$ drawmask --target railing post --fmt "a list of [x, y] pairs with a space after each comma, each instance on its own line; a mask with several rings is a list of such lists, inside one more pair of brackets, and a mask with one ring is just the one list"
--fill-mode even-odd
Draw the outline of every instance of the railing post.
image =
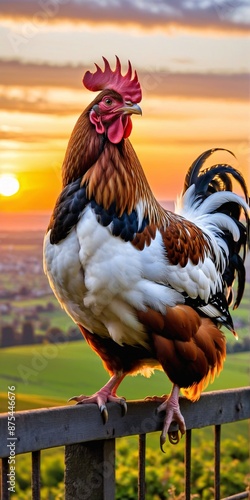
[[40, 500], [40, 486], [41, 488], [40, 479], [40, 466], [41, 452], [40, 450], [32, 453], [32, 500]]
[[114, 500], [115, 496], [115, 438], [108, 440], [92, 441], [90, 442], [65, 446], [65, 500]]
[[145, 476], [145, 469], [146, 447], [146, 434], [143, 434], [139, 435], [139, 446], [138, 467], [138, 500], [144, 500], [145, 498], [146, 489]]

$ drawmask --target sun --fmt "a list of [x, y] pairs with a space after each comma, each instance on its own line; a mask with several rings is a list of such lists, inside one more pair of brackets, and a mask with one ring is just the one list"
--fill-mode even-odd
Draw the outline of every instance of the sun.
[[6, 196], [7, 197], [11, 196], [15, 194], [19, 191], [20, 185], [18, 180], [14, 174], [1, 174], [0, 177], [0, 195]]

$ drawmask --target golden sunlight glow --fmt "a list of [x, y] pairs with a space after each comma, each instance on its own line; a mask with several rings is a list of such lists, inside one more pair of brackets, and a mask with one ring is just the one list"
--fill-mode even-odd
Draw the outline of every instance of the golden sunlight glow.
[[11, 196], [15, 194], [19, 191], [20, 185], [18, 179], [12, 174], [1, 174], [0, 177], [0, 194], [7, 197]]

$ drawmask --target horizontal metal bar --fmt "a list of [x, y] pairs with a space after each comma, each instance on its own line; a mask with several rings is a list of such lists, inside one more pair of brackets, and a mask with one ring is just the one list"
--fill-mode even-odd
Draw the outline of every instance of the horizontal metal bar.
[[[157, 415], [155, 411], [159, 403], [152, 401], [136, 401], [128, 403], [128, 410], [126, 415], [122, 418], [120, 405], [108, 402], [109, 420], [104, 426], [97, 404], [79, 405], [15, 412], [16, 431], [15, 436], [15, 453], [17, 454], [77, 443], [146, 433], [161, 430], [163, 423], [164, 415]], [[198, 402], [192, 403], [184, 398], [180, 398], [180, 405], [186, 424], [186, 429], [192, 429], [238, 421], [250, 418], [250, 387], [246, 388], [212, 392], [203, 394]], [[8, 414], [0, 414], [0, 457], [9, 457], [9, 446], [10, 442], [7, 438]], [[176, 430], [178, 426], [172, 425], [170, 430]]]
[[227, 497], [226, 497], [221, 500], [239, 500], [250, 499], [250, 492], [245, 491], [245, 492], [240, 493]]

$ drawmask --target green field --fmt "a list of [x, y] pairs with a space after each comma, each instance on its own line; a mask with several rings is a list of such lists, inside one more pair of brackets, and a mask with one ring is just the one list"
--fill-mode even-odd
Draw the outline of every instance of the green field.
[[[34, 400], [34, 407], [37, 407], [37, 396], [41, 397], [47, 406], [66, 403], [67, 399], [73, 395], [82, 393], [89, 394], [93, 393], [108, 380], [108, 375], [103, 368], [101, 360], [92, 351], [84, 341], [78, 341], [61, 344], [46, 344], [30, 346], [21, 346], [2, 349], [1, 354], [0, 378], [3, 395], [9, 385], [15, 385], [19, 410], [26, 409], [27, 395], [30, 395], [30, 400]], [[209, 386], [208, 390], [224, 389], [250, 385], [250, 353], [228, 354], [222, 374]], [[128, 399], [140, 399], [149, 395], [166, 393], [170, 390], [171, 384], [163, 372], [156, 371], [149, 380], [141, 376], [125, 378], [118, 391]], [[3, 405], [0, 411], [4, 411]]]

